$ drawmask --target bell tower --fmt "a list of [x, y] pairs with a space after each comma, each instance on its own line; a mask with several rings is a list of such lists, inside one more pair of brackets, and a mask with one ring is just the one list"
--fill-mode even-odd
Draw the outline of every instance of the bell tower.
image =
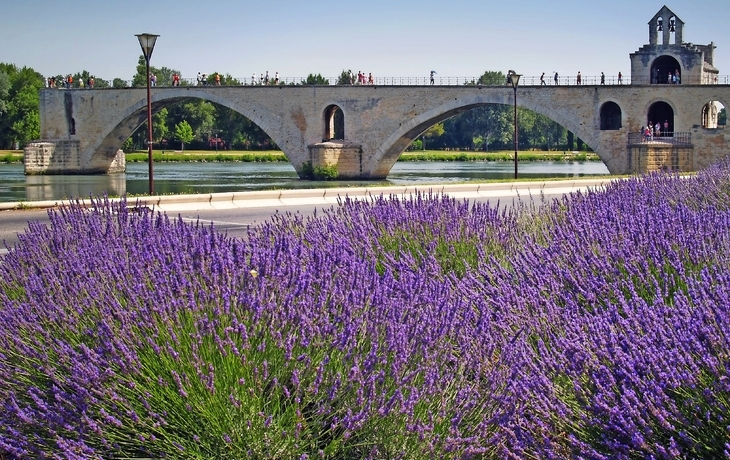
[[662, 37], [661, 44], [670, 46], [672, 34], [674, 37], [674, 45], [682, 45], [682, 34], [684, 22], [664, 5], [649, 22], [649, 45], [657, 45], [660, 34]]
[[715, 45], [711, 43], [707, 45], [696, 45], [684, 41], [684, 30], [685, 23], [672, 11], [665, 5], [657, 12], [649, 22], [649, 43], [630, 55], [631, 65], [631, 84], [715, 84], [719, 71], [713, 65], [713, 61]]

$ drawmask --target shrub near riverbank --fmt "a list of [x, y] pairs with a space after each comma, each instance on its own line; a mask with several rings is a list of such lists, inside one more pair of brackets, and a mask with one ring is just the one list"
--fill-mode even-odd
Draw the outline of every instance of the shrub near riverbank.
[[[229, 151], [222, 152], [198, 151], [185, 152], [153, 151], [153, 162], [288, 162], [287, 157], [280, 151], [251, 152]], [[420, 151], [416, 152], [404, 152], [397, 161], [514, 161], [514, 151], [485, 152], [436, 151]], [[595, 153], [583, 152], [576, 153], [566, 152], [523, 151], [518, 153], [518, 161], [601, 161]], [[147, 153], [126, 153], [127, 162], [145, 162], [149, 159]]]
[[[399, 157], [398, 161], [514, 161], [514, 151], [480, 152], [448, 151], [409, 151], [404, 153]], [[597, 154], [590, 152], [534, 151], [520, 151], [518, 154], [518, 161], [601, 161]]]
[[730, 395], [730, 330], [730, 167], [726, 164], [687, 178], [659, 174], [613, 182], [601, 191], [579, 194], [532, 209], [525, 205], [502, 210], [431, 195], [407, 200], [349, 201], [315, 218], [281, 214], [251, 232], [245, 240], [233, 240], [209, 227], [100, 201], [95, 209], [67, 208], [52, 214], [51, 227], [33, 223], [0, 264], [0, 446], [10, 458], [392, 458], [717, 458], [725, 456]]
[[[167, 151], [153, 151], [153, 161], [158, 163], [167, 162], [288, 162], [286, 155], [280, 151], [222, 151], [218, 152], [202, 151], [179, 152], [166, 150]], [[419, 151], [417, 152], [405, 152], [400, 156], [398, 161], [513, 161], [515, 153], [510, 151], [490, 152], [430, 151]], [[595, 153], [584, 152], [574, 153], [570, 152], [544, 151], [525, 151], [518, 153], [518, 161], [601, 161]], [[0, 151], [0, 163], [23, 163], [23, 151]], [[148, 162], [148, 152], [134, 152], [125, 154], [126, 162]]]
[[8, 164], [23, 163], [24, 156], [23, 151], [17, 150], [18, 151], [10, 150], [11, 151], [5, 150], [0, 150], [0, 164]]
[[[222, 151], [218, 152], [204, 151], [176, 152], [172, 151], [153, 151], [153, 162], [159, 163], [166, 162], [287, 162], [289, 161], [283, 152], [279, 151]], [[127, 162], [148, 162], [148, 153], [135, 152], [125, 154]]]

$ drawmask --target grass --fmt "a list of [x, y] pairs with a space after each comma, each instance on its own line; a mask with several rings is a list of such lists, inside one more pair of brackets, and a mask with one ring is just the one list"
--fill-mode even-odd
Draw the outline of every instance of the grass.
[[23, 163], [23, 158], [24, 158], [22, 150], [0, 150], [0, 164]]
[[[427, 150], [423, 151], [408, 151], [403, 153], [398, 161], [513, 161], [514, 157], [514, 151], [473, 152], [471, 151], [440, 151]], [[600, 161], [598, 155], [592, 152], [548, 151], [543, 151], [532, 150], [528, 151], [518, 151], [518, 161]]]
[[[181, 151], [167, 150], [153, 150], [153, 161], [156, 162], [289, 162], [283, 152], [277, 150], [261, 151], [222, 151], [192, 150]], [[134, 152], [126, 154], [126, 162], [146, 162], [148, 159], [148, 152]]]

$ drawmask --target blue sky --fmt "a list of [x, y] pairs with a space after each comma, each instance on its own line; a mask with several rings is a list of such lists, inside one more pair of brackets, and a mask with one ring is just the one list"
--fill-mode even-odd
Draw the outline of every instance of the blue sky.
[[685, 22], [684, 41], [705, 45], [715, 41], [715, 65], [722, 75], [730, 74], [730, 3], [726, 0], [674, 0], [667, 3], [629, 0], [585, 1], [407, 0], [297, 0], [217, 0], [195, 2], [178, 0], [76, 0], [64, 2], [45, 0], [1, 0], [0, 61], [33, 68], [44, 75], [73, 73], [87, 70], [101, 79], [131, 79], [141, 52], [135, 34], [145, 32], [160, 34], [150, 64], [180, 70], [184, 78], [194, 78], [198, 72], [230, 74], [241, 79], [267, 71], [291, 78], [320, 73], [326, 77], [336, 77], [343, 70], [370, 72], [377, 77], [424, 77], [433, 69], [442, 77], [477, 77], [487, 70], [506, 72], [509, 68], [528, 76], [556, 71], [565, 76], [573, 76], [579, 71], [585, 76], [630, 73], [629, 55], [648, 42], [648, 22], [664, 4]]

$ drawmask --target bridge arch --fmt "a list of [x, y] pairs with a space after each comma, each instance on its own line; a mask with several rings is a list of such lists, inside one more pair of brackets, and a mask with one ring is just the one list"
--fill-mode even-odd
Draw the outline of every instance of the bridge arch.
[[[281, 148], [285, 143], [282, 130], [276, 116], [270, 113], [266, 108], [256, 104], [243, 105], [214, 93], [196, 89], [196, 87], [174, 87], [169, 89], [157, 90], [152, 93], [151, 102], [153, 114], [169, 106], [186, 101], [200, 99], [226, 107], [244, 116], [256, 124]], [[128, 137], [132, 135], [146, 120], [147, 100], [143, 98], [135, 102], [107, 125], [111, 127], [105, 131], [95, 140], [91, 140], [89, 147], [86, 151], [90, 152], [88, 158], [82, 158], [92, 164], [106, 161], [114, 156]]]
[[675, 57], [668, 55], [663, 55], [658, 57], [652, 62], [651, 69], [651, 84], [664, 84], [673, 83], [669, 79], [669, 74], [674, 75], [676, 71], [679, 71], [680, 83], [681, 81], [681, 77], [682, 67]]
[[708, 129], [716, 129], [720, 127], [719, 119], [720, 117], [720, 112], [725, 109], [727, 115], [727, 110], [728, 106], [721, 100], [708, 100], [702, 105], [701, 118], [701, 127]]
[[676, 108], [671, 103], [664, 100], [652, 100], [646, 109], [646, 116], [645, 123], [652, 128], [658, 123], [661, 125], [661, 129], [665, 130], [664, 125], [666, 121], [668, 125], [667, 131], [671, 133], [674, 132]]
[[[400, 127], [383, 141], [377, 149], [373, 159], [379, 163], [379, 170], [384, 172], [381, 177], [385, 177], [403, 151], [420, 135], [431, 126], [453, 116], [484, 105], [493, 104], [513, 105], [512, 94], [489, 92], [487, 93], [469, 94], [444, 103], [401, 123]], [[592, 123], [584, 123], [577, 117], [569, 117], [562, 113], [554, 110], [547, 104], [536, 104], [531, 94], [524, 91], [522, 97], [518, 94], [518, 106], [528, 109], [545, 116], [566, 128], [580, 138], [583, 142], [597, 153], [606, 164], [606, 154], [602, 152], [592, 128]]]

